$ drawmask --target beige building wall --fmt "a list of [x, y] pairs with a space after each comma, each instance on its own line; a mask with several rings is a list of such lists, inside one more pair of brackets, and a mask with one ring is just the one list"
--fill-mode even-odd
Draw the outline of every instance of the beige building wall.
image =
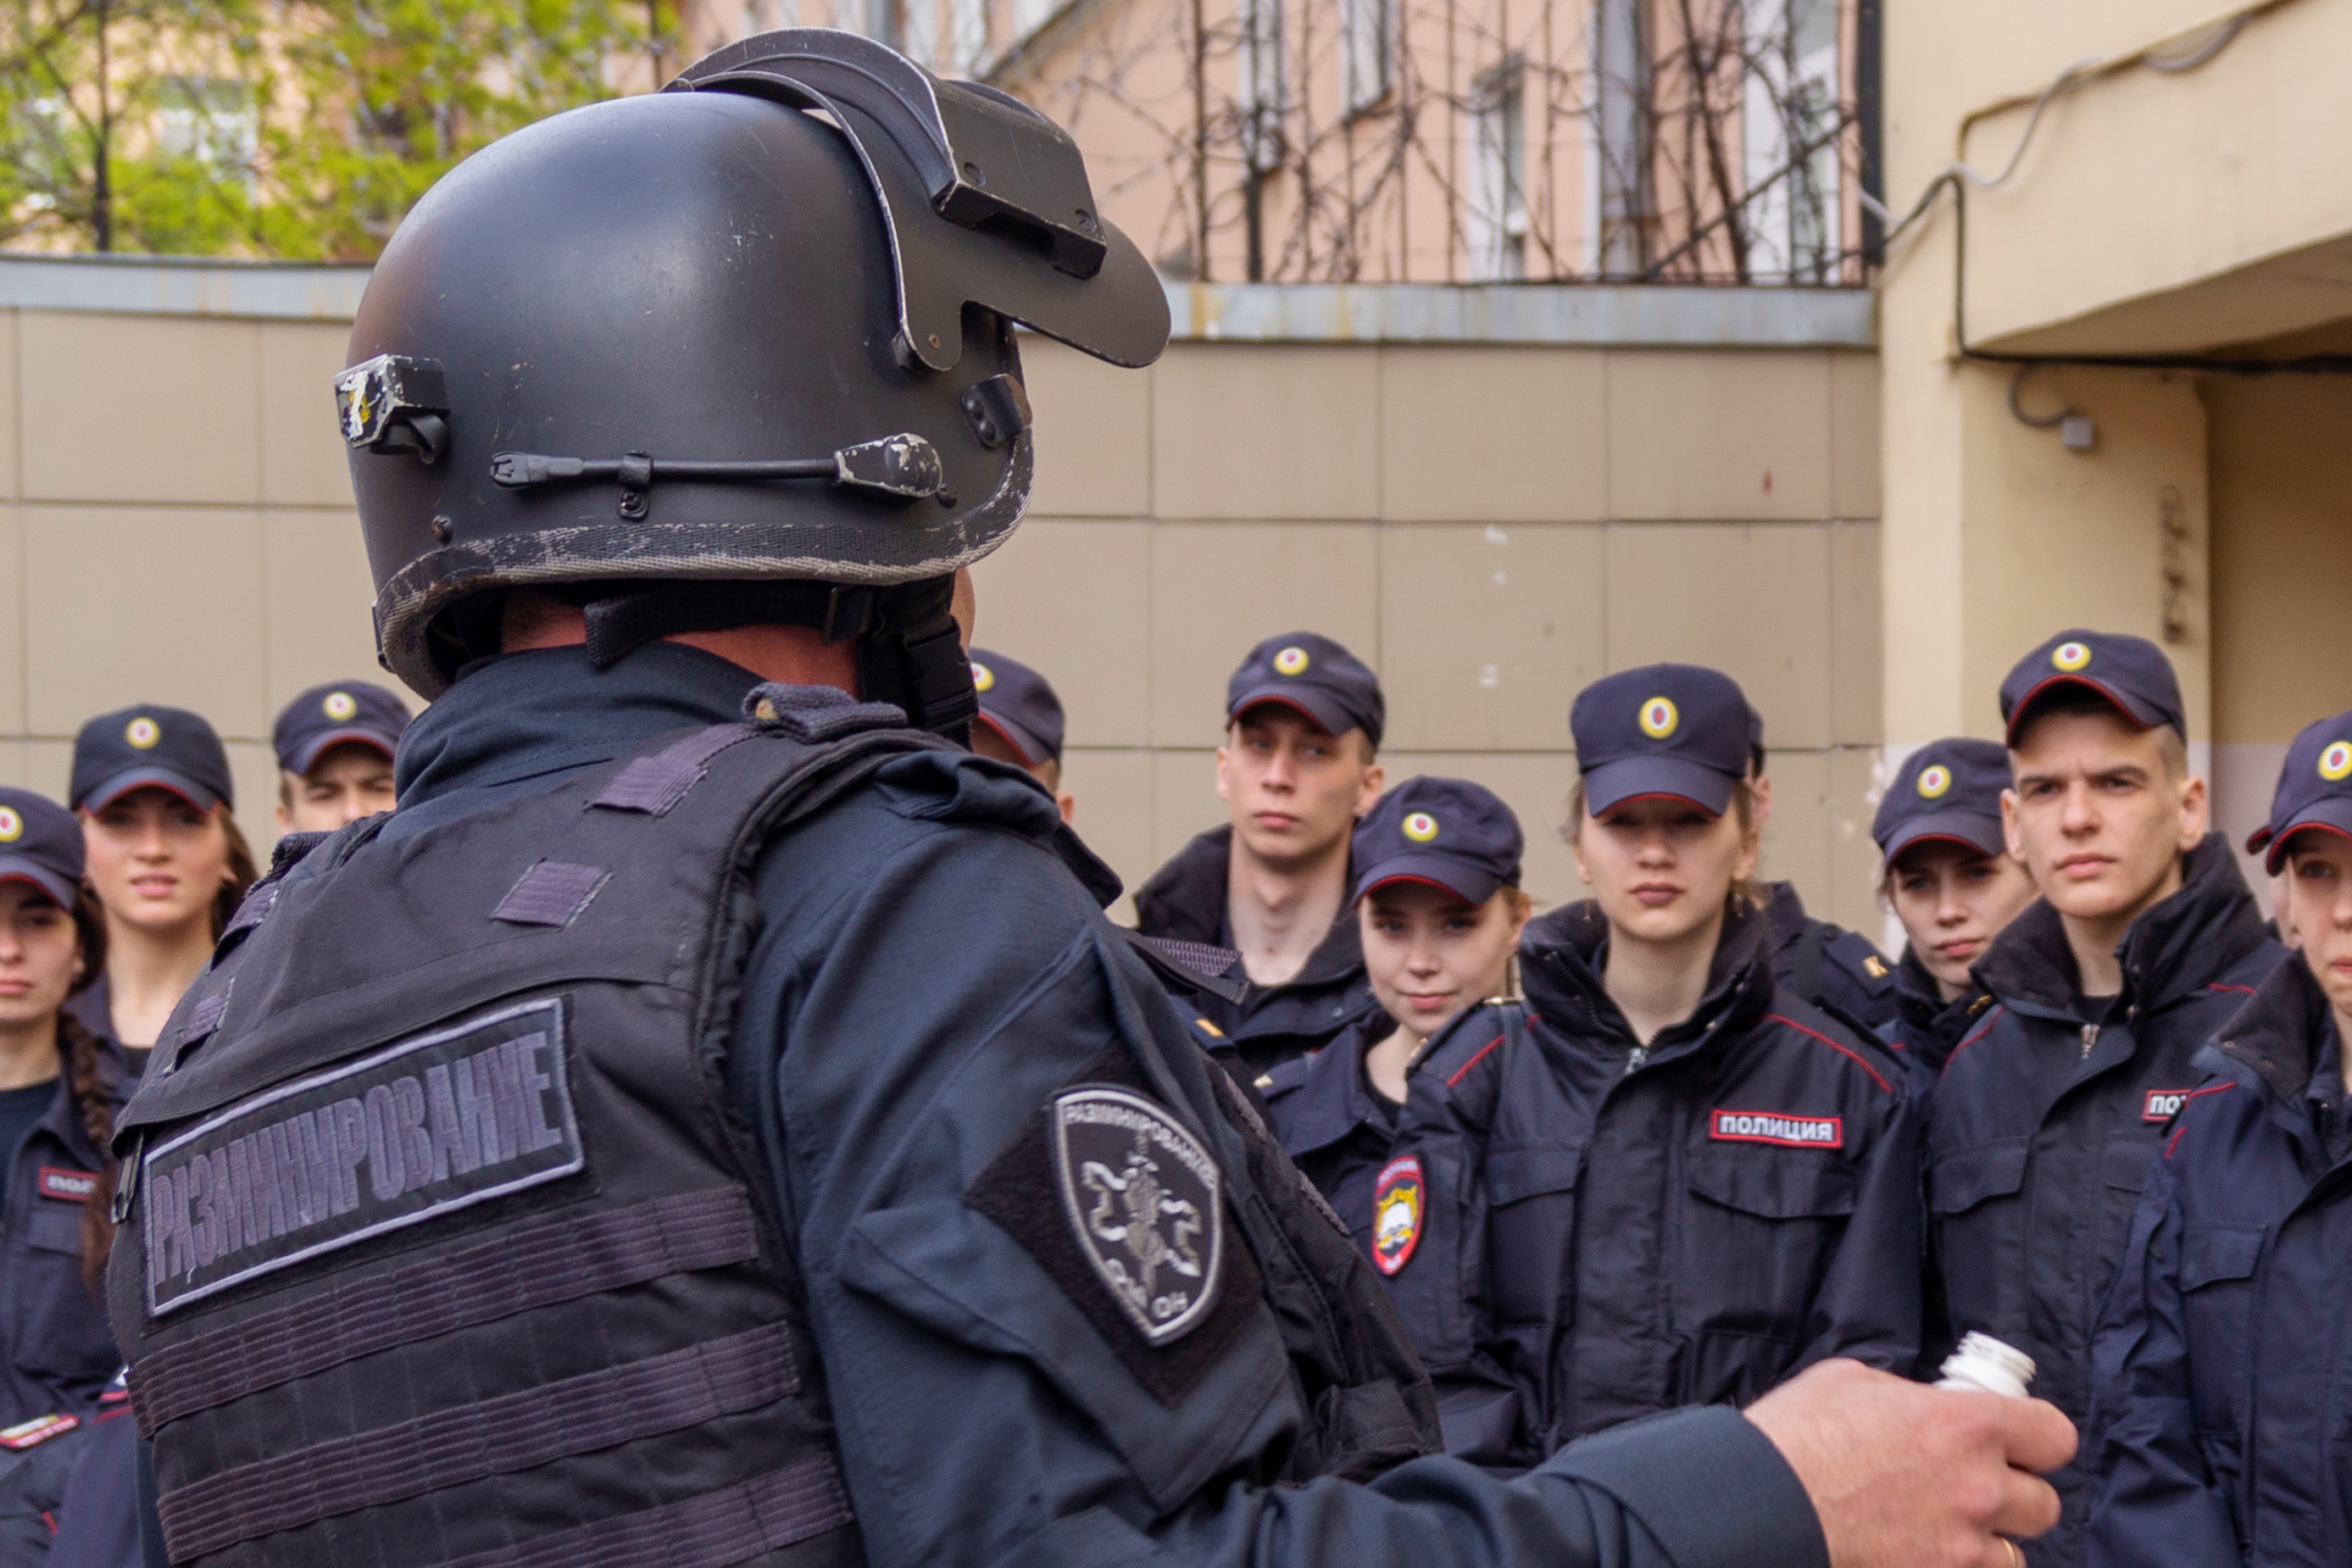
[[[2352, 344], [2352, 171], [2315, 150], [2342, 144], [2352, 106], [2331, 66], [2352, 46], [2352, 0], [2285, 0], [2219, 14], [2189, 0], [2103, 0], [2059, 8], [1992, 0], [1984, 5], [1891, 7], [1885, 61], [1888, 201], [1900, 213], [1958, 157], [1983, 179], [1968, 181], [1964, 300], [1952, 194], [1894, 246], [1883, 283], [1885, 727], [1891, 754], [1946, 732], [1998, 733], [1997, 684], [2011, 661], [2062, 626], [2084, 625], [2157, 637], [2180, 670], [2196, 761], [2213, 779], [2219, 823], [2240, 837], [2265, 815], [2283, 744], [2302, 723], [2351, 704], [2352, 546], [2346, 543], [2344, 429], [2352, 387], [2341, 375], [2242, 376], [2194, 363], [2340, 351]], [[2157, 369], [2049, 364], [2017, 384], [2018, 365], [1963, 359], [1961, 322], [1971, 348], [2014, 355], [2164, 356], [2189, 362]], [[2072, 409], [2096, 425], [2092, 450], [2071, 450], [2034, 418]], [[2025, 140], [2036, 100], [2071, 66], [2079, 68]]]
[[[1525, 290], [1506, 320], [1464, 290], [1184, 290], [1177, 301], [1184, 334], [1150, 372], [1118, 372], [1034, 336], [1024, 352], [1038, 426], [1040, 479], [1029, 521], [979, 573], [981, 642], [1038, 665], [1064, 693], [1081, 830], [1132, 887], [1192, 833], [1223, 819], [1211, 778], [1227, 674], [1256, 638], [1301, 626], [1339, 637], [1381, 671], [1390, 701], [1390, 777], [1433, 771], [1480, 779], [1510, 801], [1529, 832], [1528, 887], [1548, 903], [1579, 891], [1557, 829], [1572, 774], [1565, 713], [1576, 689], [1608, 670], [1673, 658], [1729, 669], [1765, 712], [1776, 790], [1767, 865], [1836, 919], [1875, 931], [1867, 825], [1879, 712], [1876, 380], [1867, 297], [1706, 290]], [[356, 271], [0, 259], [0, 596], [16, 629], [0, 642], [0, 776], [62, 796], [74, 731], [92, 713], [147, 700], [205, 712], [229, 742], [243, 825], [266, 846], [276, 780], [267, 736], [278, 706], [315, 681], [374, 677], [367, 576], [329, 391], [364, 275]]]
[[[1816, 908], [1874, 933], [1872, 767], [1879, 731], [1875, 377], [1865, 311], [1839, 323], [1852, 348], [1796, 320], [1634, 321], [1591, 310], [1573, 325], [1519, 323], [1526, 342], [1475, 341], [1449, 290], [1235, 289], [1192, 303], [1222, 334], [1179, 341], [1150, 372], [1120, 373], [1034, 338], [1023, 349], [1038, 425], [1041, 479], [1028, 522], [979, 573], [981, 643], [1037, 665], [1057, 685], [1070, 713], [1067, 772], [1081, 829], [1132, 887], [1193, 833], [1224, 820], [1212, 781], [1227, 676], [1257, 638], [1300, 627], [1339, 637], [1381, 672], [1391, 712], [1383, 761], [1392, 780], [1424, 772], [1474, 777], [1503, 795], [1528, 831], [1528, 889], [1546, 903], [1580, 895], [1570, 858], [1557, 836], [1573, 772], [1565, 716], [1576, 689], [1608, 671], [1665, 658], [1712, 663], [1736, 675], [1766, 716], [1776, 792], [1766, 869], [1794, 879]], [[1703, 334], [1748, 345], [1701, 349], [1660, 343]]]

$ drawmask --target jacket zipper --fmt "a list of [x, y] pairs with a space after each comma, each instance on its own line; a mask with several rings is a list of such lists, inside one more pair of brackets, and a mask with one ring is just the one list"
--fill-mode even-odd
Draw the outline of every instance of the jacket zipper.
[[2085, 1059], [2095, 1047], [2101, 1032], [2101, 1026], [2097, 1024], [2085, 1024], [2081, 1030], [2081, 1054]]
[[1650, 1047], [1645, 1044], [1637, 1043], [1629, 1053], [1625, 1073], [1629, 1077], [1641, 1068], [1645, 1063], [1650, 1052]]

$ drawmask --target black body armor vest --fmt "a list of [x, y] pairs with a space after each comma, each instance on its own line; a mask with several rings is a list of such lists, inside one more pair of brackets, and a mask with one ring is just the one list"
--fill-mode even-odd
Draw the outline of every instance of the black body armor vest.
[[386, 845], [372, 842], [384, 817], [347, 827], [254, 891], [166, 1030], [147, 1083], [119, 1121], [123, 1223], [110, 1273], [110, 1299], [154, 1463], [164, 1541], [174, 1563], [451, 1568], [569, 1568], [569, 1564], [826, 1568], [862, 1561], [794, 1265], [756, 1145], [725, 1096], [725, 1047], [752, 929], [749, 868], [775, 834], [899, 753], [945, 743], [907, 730], [896, 710], [838, 700], [688, 733], [614, 767]]

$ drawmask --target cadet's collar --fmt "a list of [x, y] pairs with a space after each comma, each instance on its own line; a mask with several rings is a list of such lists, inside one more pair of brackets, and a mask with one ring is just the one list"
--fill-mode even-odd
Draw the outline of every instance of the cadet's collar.
[[[1538, 1016], [1564, 1024], [1580, 1013], [1604, 1028], [1632, 1037], [1632, 1030], [1603, 985], [1609, 926], [1592, 900], [1548, 914], [1540, 929], [1532, 923], [1521, 948], [1523, 977], [1530, 1007]], [[1689, 1018], [1663, 1031], [1652, 1044], [1653, 1060], [1659, 1051], [1712, 1033], [1711, 1025], [1736, 1026], [1752, 1020], [1769, 1009], [1775, 984], [1769, 958], [1769, 921], [1763, 911], [1738, 910], [1727, 917], [1710, 970], [1706, 994]], [[1569, 1025], [1562, 1031], [1572, 1036], [1582, 1032]]]
[[[1226, 923], [1233, 828], [1228, 825], [1196, 835], [1136, 893], [1139, 925], [1150, 934], [1230, 947], [1234, 943]], [[1360, 927], [1353, 909], [1345, 906], [1296, 976], [1282, 986], [1262, 989], [1283, 990], [1353, 981], [1362, 971]], [[1356, 869], [1351, 858], [1347, 873], [1351, 887]]]
[[2326, 998], [2299, 955], [2291, 955], [2275, 966], [2251, 997], [2219, 1030], [2217, 1045], [2200, 1056], [2220, 1058], [2211, 1065], [2283, 1105], [2292, 1106], [2305, 1096], [2326, 1055], [2321, 1041], [2332, 1020]]
[[[2226, 838], [2211, 833], [2183, 859], [2183, 886], [2137, 918], [2117, 950], [2128, 1004], [2138, 1011], [2151, 1010], [2201, 990], [2252, 953], [2268, 937]], [[2005, 1002], [2037, 1014], [2072, 1019], [2078, 976], [2059, 914], [2045, 900], [2037, 900], [1997, 936], [1975, 971], [1979, 981]]]

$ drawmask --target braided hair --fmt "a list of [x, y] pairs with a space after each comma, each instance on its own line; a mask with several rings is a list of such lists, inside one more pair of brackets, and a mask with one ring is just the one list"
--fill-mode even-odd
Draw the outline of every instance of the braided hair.
[[[116, 1106], [122, 1089], [118, 1058], [79, 1020], [61, 1010], [58, 1018], [58, 1041], [66, 1081], [87, 1138], [100, 1156], [97, 1186], [83, 1206], [81, 1245], [84, 1283], [97, 1295], [114, 1237], [111, 1211], [118, 1170], [110, 1153]], [[79, 889], [70, 912], [78, 937], [80, 968], [69, 995], [84, 990], [104, 973], [106, 952], [105, 920], [95, 895], [86, 885]]]

